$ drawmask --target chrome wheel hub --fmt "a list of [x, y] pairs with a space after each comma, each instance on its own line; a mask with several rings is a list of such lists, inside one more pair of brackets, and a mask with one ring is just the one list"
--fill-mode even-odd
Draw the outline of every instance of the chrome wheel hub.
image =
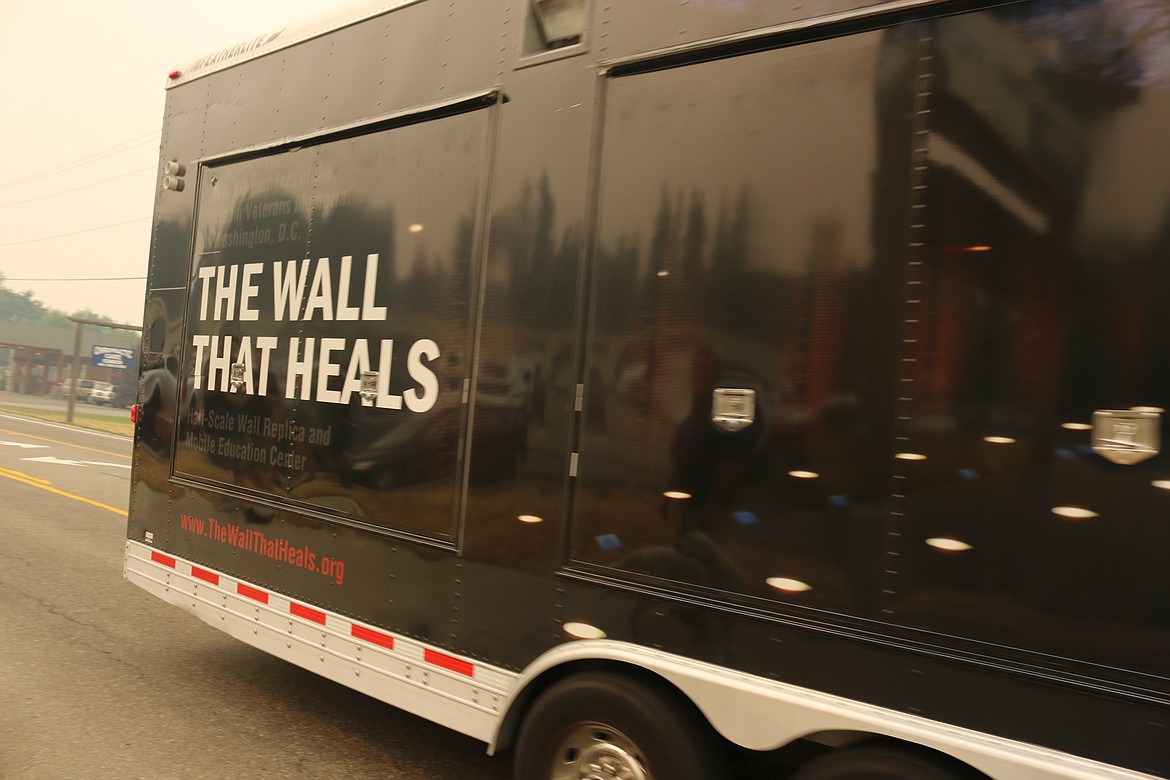
[[555, 763], [549, 780], [654, 780], [653, 776], [647, 771], [633, 742], [616, 730], [599, 724], [581, 724], [570, 732], [555, 755]]

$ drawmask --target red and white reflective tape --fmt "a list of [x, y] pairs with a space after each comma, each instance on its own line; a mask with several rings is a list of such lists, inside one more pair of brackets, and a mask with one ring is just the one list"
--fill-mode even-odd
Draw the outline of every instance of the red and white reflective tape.
[[[379, 694], [377, 683], [365, 679], [359, 685], [342, 678], [348, 675], [393, 678], [393, 682], [424, 688], [498, 717], [498, 708], [517, 679], [516, 673], [459, 655], [301, 601], [134, 541], [128, 541], [125, 570], [127, 578], [157, 595], [200, 616], [204, 620], [278, 656], [308, 668], [318, 668], [305, 660], [311, 654], [328, 666], [322, 672], [395, 705], [397, 696]], [[461, 728], [458, 723], [425, 711], [419, 713], [479, 737], [480, 729]], [[251, 632], [238, 631], [251, 626]]]
[[[396, 636], [352, 622], [338, 615], [331, 615], [320, 609], [289, 599], [287, 613], [322, 626], [338, 628], [338, 623], [348, 624], [350, 637], [389, 650], [394, 650]], [[150, 556], [152, 562], [177, 571], [181, 568], [189, 571], [192, 578], [219, 587], [223, 575], [152, 549]], [[429, 649], [424, 649], [424, 658], [426, 662], [464, 674], [470, 677], [475, 677], [475, 665]], [[240, 581], [234, 581], [236, 594], [264, 605], [270, 605], [270, 592]]]

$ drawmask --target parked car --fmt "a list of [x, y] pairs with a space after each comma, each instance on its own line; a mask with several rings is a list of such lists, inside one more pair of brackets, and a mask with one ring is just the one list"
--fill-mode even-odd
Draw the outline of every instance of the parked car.
[[[92, 392], [95, 384], [95, 380], [85, 379], [76, 381], [76, 390], [73, 394], [75, 400], [87, 400], [89, 396]], [[69, 396], [69, 388], [73, 386], [71, 381], [67, 380], [57, 384], [53, 389], [52, 396], [67, 399]]]
[[83, 379], [78, 382], [75, 394], [75, 399], [78, 400], [88, 402], [94, 388], [97, 383], [93, 380]]
[[90, 403], [97, 405], [126, 406], [127, 403], [119, 389], [110, 383], [100, 382], [96, 382], [95, 386], [86, 400]]

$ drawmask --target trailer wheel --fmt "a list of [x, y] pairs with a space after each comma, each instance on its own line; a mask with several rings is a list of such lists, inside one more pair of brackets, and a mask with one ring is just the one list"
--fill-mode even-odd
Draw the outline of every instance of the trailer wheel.
[[842, 748], [827, 754], [803, 767], [793, 775], [792, 780], [973, 780], [984, 776], [967, 767], [923, 752], [884, 745], [870, 745], [851, 748]]
[[619, 780], [716, 780], [726, 775], [728, 757], [712, 731], [681, 697], [665, 696], [653, 687], [633, 678], [604, 671], [577, 675], [560, 682], [541, 695], [526, 716], [520, 730], [514, 758], [514, 780], [589, 780], [596, 778]]

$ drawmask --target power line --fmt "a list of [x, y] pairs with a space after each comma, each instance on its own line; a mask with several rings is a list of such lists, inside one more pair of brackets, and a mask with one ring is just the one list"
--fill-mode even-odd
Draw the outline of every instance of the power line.
[[110, 281], [134, 281], [145, 280], [146, 276], [120, 277], [102, 277], [80, 278], [11, 278], [7, 276], [0, 278], [4, 282], [87, 282]]
[[0, 208], [26, 204], [79, 191], [79, 190], [86, 189], [148, 171], [153, 170], [153, 166], [139, 169], [98, 181], [83, 185], [70, 189], [20, 201], [16, 201], [9, 203], [0, 204]]
[[134, 137], [60, 165], [35, 173], [6, 182], [0, 183], [0, 187], [11, 186], [58, 173], [78, 165], [87, 164], [125, 151], [150, 141], [152, 136], [161, 131], [152, 131], [145, 134]]
[[86, 164], [127, 151], [132, 148], [142, 145], [150, 141], [152, 136], [162, 131], [153, 131], [135, 137], [52, 168], [12, 180], [0, 183], [0, 187], [9, 187], [54, 175], [77, 166]]
[[6, 247], [46, 241], [98, 231], [149, 220], [152, 218], [148, 216], [120, 222], [62, 234], [12, 242], [6, 242], [0, 243], [0, 247]]

